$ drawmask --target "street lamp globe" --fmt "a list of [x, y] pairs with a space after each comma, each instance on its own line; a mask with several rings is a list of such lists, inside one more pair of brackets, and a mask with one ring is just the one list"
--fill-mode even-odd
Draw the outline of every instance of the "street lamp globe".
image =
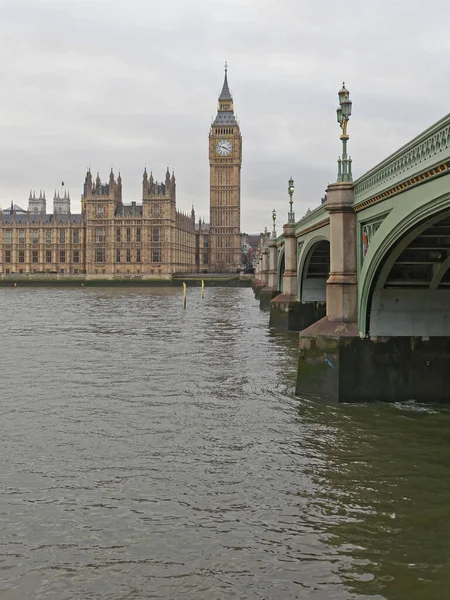
[[348, 91], [345, 87], [345, 83], [344, 81], [341, 90], [338, 92], [339, 102], [342, 106], [342, 103], [344, 100], [347, 95], [348, 97], [349, 92]]
[[348, 92], [341, 104], [342, 112], [343, 116], [348, 119], [351, 115], [352, 106], [352, 102], [349, 97]]
[[288, 192], [290, 196], [291, 195], [294, 193], [294, 182], [292, 176], [289, 180]]

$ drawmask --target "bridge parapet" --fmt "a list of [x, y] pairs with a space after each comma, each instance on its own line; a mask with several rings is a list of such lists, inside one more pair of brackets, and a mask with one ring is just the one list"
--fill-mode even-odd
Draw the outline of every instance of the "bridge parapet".
[[450, 168], [450, 114], [449, 114], [419, 135], [358, 179], [355, 183], [355, 200], [354, 205], [357, 210], [363, 208], [365, 204], [370, 204], [372, 199], [380, 199], [403, 191], [432, 177], [438, 176]]
[[295, 223], [295, 234], [297, 238], [303, 233], [312, 229], [319, 225], [323, 224], [324, 220], [328, 219], [327, 205], [325, 201], [318, 207], [311, 211], [301, 219]]

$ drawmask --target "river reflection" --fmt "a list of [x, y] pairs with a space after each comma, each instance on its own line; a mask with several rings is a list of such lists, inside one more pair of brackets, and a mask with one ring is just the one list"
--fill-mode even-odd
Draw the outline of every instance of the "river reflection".
[[43, 599], [65, 600], [150, 598], [195, 600], [316, 598], [321, 599], [438, 599], [447, 597], [449, 578], [448, 556], [450, 547], [448, 456], [449, 409], [403, 405], [344, 406], [302, 400], [294, 396], [298, 336], [269, 330], [267, 313], [261, 313], [250, 289], [207, 288], [204, 300], [199, 289], [188, 288], [187, 310], [183, 310], [181, 289], [19, 289], [0, 289], [0, 304], [3, 317], [1, 398], [0, 589], [2, 600]]

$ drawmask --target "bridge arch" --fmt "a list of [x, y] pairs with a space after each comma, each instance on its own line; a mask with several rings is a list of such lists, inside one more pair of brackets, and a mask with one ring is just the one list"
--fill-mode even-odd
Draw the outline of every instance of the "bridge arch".
[[326, 282], [329, 276], [330, 268], [330, 243], [328, 238], [324, 235], [316, 235], [306, 242], [303, 246], [301, 250], [298, 262], [297, 274], [298, 296], [298, 300], [303, 303], [308, 302], [315, 302], [326, 303]]
[[381, 336], [435, 336], [450, 335], [450, 192], [438, 193], [443, 188], [442, 183], [432, 189], [431, 183], [406, 193], [379, 227], [369, 247], [360, 272], [358, 289], [359, 293], [359, 330], [362, 335]]

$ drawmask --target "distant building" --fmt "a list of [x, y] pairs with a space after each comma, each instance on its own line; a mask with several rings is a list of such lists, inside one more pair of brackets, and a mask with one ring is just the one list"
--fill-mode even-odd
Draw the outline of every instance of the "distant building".
[[27, 211], [15, 204], [0, 211], [0, 274], [56, 273], [61, 274], [104, 276], [168, 276], [175, 273], [208, 272], [234, 272], [241, 269], [243, 262], [240, 228], [240, 177], [242, 157], [242, 137], [235, 115], [225, 67], [224, 83], [218, 101], [218, 111], [209, 133], [210, 193], [210, 223], [196, 222], [194, 207], [188, 215], [176, 209], [176, 177], [167, 170], [164, 181], [158, 182], [144, 170], [142, 185], [142, 204], [123, 205], [121, 175], [116, 178], [112, 170], [107, 182], [102, 182], [98, 174], [94, 182], [90, 169], [86, 174], [81, 201], [81, 214], [71, 213], [71, 199], [68, 191], [55, 191], [53, 198], [53, 212], [47, 212], [46, 192], [30, 192]]
[[158, 183], [144, 171], [142, 189], [142, 204], [133, 203], [127, 206], [122, 203], [122, 181], [120, 175], [116, 179], [112, 170], [107, 184], [102, 183], [98, 174], [94, 182], [90, 170], [86, 176], [81, 201], [82, 209], [80, 214], [71, 214], [69, 192], [55, 193], [53, 201], [53, 213], [46, 214], [45, 194], [30, 194], [27, 212], [16, 205], [2, 211], [0, 221], [0, 272], [4, 274], [15, 273], [23, 274], [36, 273], [84, 274], [102, 276], [135, 276], [168, 275], [178, 272], [199, 272], [205, 265], [208, 270], [209, 227], [200, 222], [196, 226], [194, 209], [187, 215], [176, 209], [176, 187], [175, 176], [167, 171], [164, 183]]

